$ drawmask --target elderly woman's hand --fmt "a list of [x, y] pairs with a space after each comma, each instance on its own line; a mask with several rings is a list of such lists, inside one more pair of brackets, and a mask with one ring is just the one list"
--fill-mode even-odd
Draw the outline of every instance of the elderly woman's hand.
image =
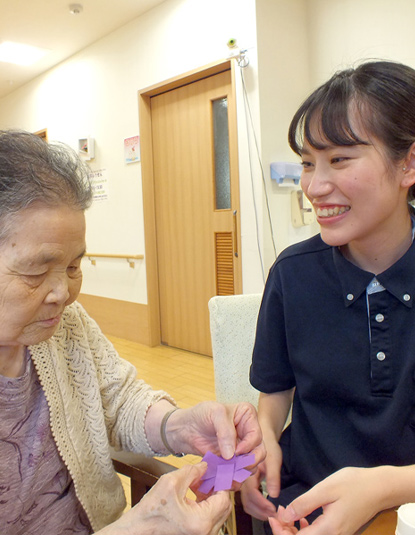
[[166, 434], [170, 445], [177, 451], [204, 455], [209, 450], [228, 459], [235, 455], [255, 452], [255, 462], [251, 469], [265, 458], [265, 448], [262, 441], [262, 433], [258, 422], [256, 409], [250, 403], [242, 403], [226, 405], [211, 401], [207, 401], [196, 405], [188, 409], [182, 409], [173, 413], [167, 423]]
[[126, 513], [116, 522], [99, 531], [96, 535], [148, 535], [156, 533], [160, 535], [217, 535], [221, 527], [229, 515], [232, 507], [229, 491], [221, 491], [214, 494], [201, 501], [196, 501], [186, 497], [187, 492], [190, 487], [196, 487], [206, 470], [206, 463], [200, 463], [196, 465], [189, 465], [164, 475], [160, 479], [136, 506]]

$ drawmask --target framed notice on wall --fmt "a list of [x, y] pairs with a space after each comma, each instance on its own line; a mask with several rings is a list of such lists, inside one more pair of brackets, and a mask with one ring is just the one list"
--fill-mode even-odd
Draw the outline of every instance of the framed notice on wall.
[[85, 137], [87, 138], [80, 138], [78, 141], [78, 149], [80, 156], [87, 160], [92, 160], [95, 156], [95, 148], [94, 139], [89, 137]]
[[140, 161], [140, 136], [134, 136], [129, 138], [124, 139], [124, 152], [125, 162], [128, 164]]
[[92, 171], [88, 174], [91, 181], [93, 192], [93, 202], [100, 201], [108, 201], [108, 175], [106, 169], [101, 169], [96, 171]]

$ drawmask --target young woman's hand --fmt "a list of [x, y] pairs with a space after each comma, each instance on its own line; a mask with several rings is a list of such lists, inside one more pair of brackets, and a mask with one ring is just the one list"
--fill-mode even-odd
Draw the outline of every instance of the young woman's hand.
[[241, 490], [241, 498], [243, 506], [245, 512], [253, 517], [264, 521], [276, 514], [276, 507], [262, 494], [261, 484], [265, 476], [265, 470], [262, 462], [257, 471], [243, 483]]
[[276, 514], [275, 506], [264, 496], [260, 487], [262, 481], [266, 480], [267, 490], [268, 494], [272, 497], [278, 497], [280, 490], [280, 474], [282, 462], [282, 452], [278, 442], [274, 439], [272, 442], [268, 441], [267, 446], [267, 456], [264, 462], [259, 465], [257, 472], [243, 483], [241, 490], [241, 497], [244, 510], [253, 517], [264, 521]]
[[294, 395], [294, 389], [268, 394], [260, 393], [258, 406], [259, 410], [259, 419], [263, 434], [263, 438], [266, 451], [266, 460], [259, 465], [259, 473], [245, 481], [241, 490], [242, 503], [246, 512], [252, 516], [261, 520], [266, 520], [276, 514], [275, 506], [265, 497], [259, 487], [262, 481], [265, 480], [267, 494], [276, 499], [280, 493], [282, 457], [282, 451], [279, 444], [279, 440], [288, 416]]
[[[294, 526], [294, 522], [286, 522], [284, 518], [285, 508], [282, 506], [280, 506], [275, 516], [269, 518], [269, 522], [273, 533], [273, 535], [294, 535], [298, 533], [298, 529]], [[309, 525], [307, 519], [300, 519], [299, 524], [301, 530]]]
[[[302, 521], [301, 530], [306, 535], [353, 535], [380, 511], [388, 507], [383, 501], [383, 495], [388, 486], [381, 474], [382, 468], [361, 468], [347, 467], [336, 472], [293, 501], [286, 509], [282, 509], [278, 516], [279, 522], [272, 520], [270, 522], [274, 535], [288, 535], [296, 532], [294, 525], [294, 521]], [[323, 513], [309, 526], [304, 523], [303, 519], [319, 507], [323, 507]]]

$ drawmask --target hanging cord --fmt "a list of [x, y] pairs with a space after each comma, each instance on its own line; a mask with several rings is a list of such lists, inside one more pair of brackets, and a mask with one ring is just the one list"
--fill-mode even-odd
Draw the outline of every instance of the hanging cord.
[[[243, 54], [241, 64], [239, 59], [237, 64], [242, 68], [240, 69], [243, 92], [246, 117], [248, 117], [253, 134], [256, 152], [261, 171], [261, 176], [263, 184], [266, 203], [267, 212], [275, 258], [277, 257], [274, 233], [269, 204], [268, 192], [267, 190], [263, 166], [260, 155], [251, 112], [243, 72], [243, 68], [247, 66], [245, 55]], [[247, 136], [248, 140], [251, 183], [255, 215], [256, 225], [257, 244], [261, 265], [264, 282], [265, 282], [265, 274], [263, 261], [260, 244], [259, 233], [258, 216], [255, 196], [251, 155], [251, 139], [248, 124], [247, 125]], [[242, 65], [242, 61], [246, 64]]]
[[[246, 126], [247, 130], [248, 152], [250, 172], [251, 188], [255, 219], [256, 231], [256, 235], [257, 247], [261, 266], [261, 270], [263, 282], [265, 285], [265, 273], [263, 260], [260, 242], [259, 232], [258, 215], [254, 185], [252, 163], [251, 152], [250, 145], [251, 147], [249, 129], [248, 124]], [[245, 87], [244, 90], [244, 98], [245, 114], [247, 117], [247, 105], [245, 95]], [[243, 81], [242, 71], [241, 69], [241, 77]]]

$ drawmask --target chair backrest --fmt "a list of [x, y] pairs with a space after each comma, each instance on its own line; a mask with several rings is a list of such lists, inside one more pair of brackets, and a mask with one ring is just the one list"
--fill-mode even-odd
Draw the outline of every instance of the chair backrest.
[[209, 300], [210, 322], [214, 368], [215, 386], [215, 393], [217, 401], [224, 403], [234, 403], [242, 401], [248, 401], [257, 407], [259, 392], [249, 384], [249, 369], [252, 357], [252, 352], [255, 336], [257, 318], [262, 297], [262, 294], [244, 294], [246, 295], [216, 296]]

